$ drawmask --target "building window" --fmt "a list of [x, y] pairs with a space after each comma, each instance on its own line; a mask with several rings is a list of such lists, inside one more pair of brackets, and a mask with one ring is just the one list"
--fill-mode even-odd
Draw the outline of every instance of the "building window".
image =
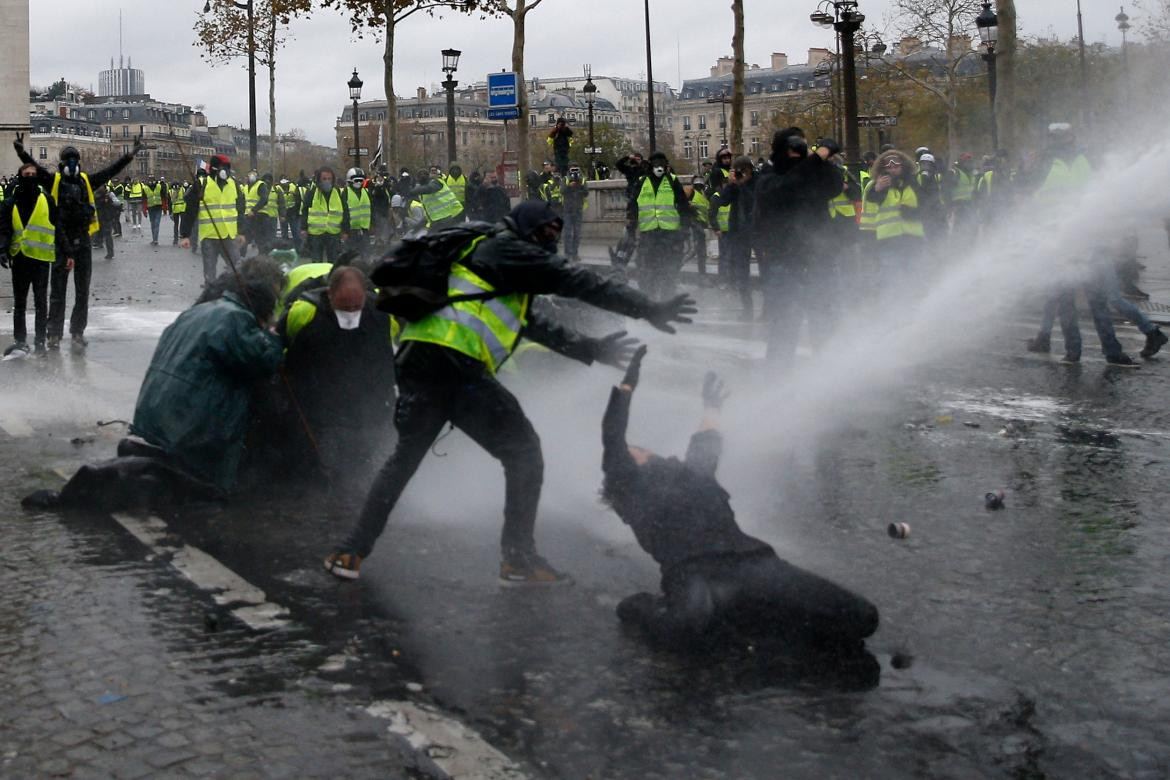
[[698, 117], [698, 130], [705, 130], [707, 127], [707, 116], [701, 113]]
[[108, 108], [105, 112], [105, 119], [109, 120], [113, 118], [113, 110]]
[[466, 147], [469, 143], [469, 135], [467, 131], [463, 131], [462, 136], [463, 136], [462, 143]]
[[750, 111], [750, 126], [755, 127], [759, 125], [759, 111]]
[[130, 136], [129, 127], [130, 126], [124, 125], [122, 127], [122, 137], [128, 137]]
[[682, 117], [683, 129], [685, 131], [691, 130], [691, 118], [689, 115], [685, 115]]
[[38, 155], [39, 159], [43, 160], [47, 159], [47, 147], [41, 146], [38, 150]]
[[754, 137], [751, 140], [751, 154], [754, 156], [759, 155], [760, 151], [760, 142], [758, 138]]
[[703, 159], [707, 158], [709, 153], [708, 141], [705, 139], [700, 139], [698, 142], [699, 157]]
[[683, 146], [683, 154], [684, 158], [689, 159], [692, 157], [693, 145], [690, 140], [685, 140]]
[[145, 175], [148, 171], [148, 159], [141, 159], [139, 162], [139, 172]]
[[129, 119], [130, 115], [130, 111], [127, 107], [127, 109], [122, 109], [121, 115], [122, 114], [122, 119]]

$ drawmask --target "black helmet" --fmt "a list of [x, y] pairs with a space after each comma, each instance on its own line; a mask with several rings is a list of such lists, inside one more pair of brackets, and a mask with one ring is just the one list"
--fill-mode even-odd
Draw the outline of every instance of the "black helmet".
[[71, 145], [63, 148], [60, 153], [59, 156], [60, 161], [64, 162], [70, 158], [80, 159], [80, 154], [76, 147]]

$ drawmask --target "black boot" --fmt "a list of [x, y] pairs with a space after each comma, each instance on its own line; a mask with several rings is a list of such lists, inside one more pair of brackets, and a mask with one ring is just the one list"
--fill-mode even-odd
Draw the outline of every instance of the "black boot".
[[1036, 338], [1028, 340], [1026, 349], [1030, 352], [1039, 353], [1049, 353], [1051, 350], [1050, 337], [1044, 336], [1037, 336]]
[[1170, 339], [1159, 329], [1156, 328], [1146, 335], [1146, 345], [1140, 352], [1141, 357], [1148, 359], [1155, 355]]

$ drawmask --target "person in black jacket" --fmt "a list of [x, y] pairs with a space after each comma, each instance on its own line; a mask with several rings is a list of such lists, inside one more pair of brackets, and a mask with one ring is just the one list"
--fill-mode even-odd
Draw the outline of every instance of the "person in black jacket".
[[750, 266], [754, 239], [754, 216], [757, 179], [754, 166], [750, 158], [741, 155], [734, 161], [728, 182], [721, 187], [718, 194], [720, 203], [730, 205], [729, 224], [726, 241], [726, 260], [730, 282], [740, 297], [743, 317], [748, 321], [752, 320], [754, 308], [752, 295]]
[[23, 165], [35, 165], [38, 182], [53, 200], [57, 213], [55, 222], [59, 253], [51, 271], [48, 325], [48, 349], [57, 349], [64, 334], [64, 324], [69, 275], [73, 272], [75, 299], [70, 317], [69, 330], [74, 348], [84, 348], [87, 344], [84, 333], [88, 323], [89, 290], [92, 273], [91, 225], [99, 225], [94, 191], [110, 182], [114, 176], [126, 167], [143, 147], [139, 137], [135, 137], [132, 151], [93, 174], [82, 173], [80, 152], [74, 146], [66, 146], [60, 151], [59, 173], [51, 173], [36, 162], [23, 146], [23, 134], [16, 134], [14, 148]]
[[831, 249], [828, 202], [841, 192], [841, 174], [828, 160], [840, 147], [828, 138], [811, 155], [803, 131], [793, 126], [777, 132], [772, 139], [771, 168], [761, 173], [756, 189], [755, 231], [765, 295], [765, 316], [770, 323], [767, 353], [768, 361], [791, 361], [795, 355], [796, 343], [802, 321], [807, 315], [811, 329], [829, 327], [827, 296], [817, 277], [825, 271], [821, 259]]
[[643, 346], [634, 354], [621, 385], [612, 389], [603, 424], [603, 497], [630, 528], [642, 549], [651, 555], [661, 568], [662, 596], [643, 592], [627, 597], [616, 607], [619, 620], [644, 630], [652, 640], [681, 650], [731, 632], [749, 638], [811, 639], [833, 645], [858, 646], [878, 628], [878, 610], [865, 599], [829, 581], [780, 559], [770, 545], [740, 530], [727, 492], [715, 478], [723, 440], [717, 428], [719, 410], [727, 395], [715, 374], [707, 373], [702, 394], [705, 413], [701, 428], [693, 435], [684, 460], [662, 457], [625, 441], [630, 404], [639, 379], [641, 361], [647, 349]]
[[497, 175], [493, 172], [488, 174], [482, 186], [478, 188], [475, 201], [477, 209], [477, 219], [483, 221], [494, 224], [507, 217], [511, 209], [511, 203], [506, 190], [498, 184]]
[[[58, 210], [46, 191], [38, 182], [37, 165], [25, 162], [20, 168], [17, 176], [7, 189], [0, 211], [0, 267], [11, 269], [13, 296], [13, 325], [14, 343], [4, 351], [5, 358], [17, 352], [20, 356], [28, 353], [26, 315], [28, 293], [32, 291], [34, 304], [34, 346], [37, 352], [45, 351], [48, 314], [48, 293], [51, 269], [57, 263], [66, 262], [49, 256], [59, 250], [60, 234], [55, 233], [55, 247], [48, 246], [49, 237], [44, 233], [48, 228], [33, 223], [34, 215], [43, 201], [48, 224], [55, 225]], [[29, 254], [34, 249], [44, 255]], [[16, 231], [18, 224], [27, 230]], [[26, 241], [34, 242], [34, 247], [27, 246]]]
[[[342, 579], [357, 579], [361, 560], [369, 555], [400, 495], [444, 426], [451, 422], [504, 464], [506, 487], [500, 578], [503, 584], [552, 584], [565, 578], [536, 553], [534, 529], [543, 478], [543, 462], [538, 436], [515, 398], [495, 377], [495, 367], [444, 342], [412, 339], [409, 326], [397, 356], [398, 396], [394, 422], [399, 435], [395, 451], [375, 478], [356, 527], [325, 561], [326, 570]], [[525, 202], [516, 207], [493, 236], [482, 240], [459, 264], [503, 295], [539, 296], [547, 293], [573, 298], [623, 315], [643, 319], [662, 331], [675, 332], [672, 323], [687, 322], [696, 308], [686, 294], [665, 302], [654, 302], [641, 293], [571, 262], [555, 252], [562, 222], [546, 203]], [[519, 323], [520, 335], [580, 362], [624, 366], [636, 341], [621, 331], [602, 338], [591, 338], [569, 331], [528, 308], [527, 319]], [[468, 318], [468, 309], [446, 308], [431, 317]]]

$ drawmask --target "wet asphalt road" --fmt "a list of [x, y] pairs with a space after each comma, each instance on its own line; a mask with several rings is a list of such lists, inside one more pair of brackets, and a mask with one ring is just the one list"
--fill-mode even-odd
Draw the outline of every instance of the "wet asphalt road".
[[[720, 472], [746, 528], [773, 543], [780, 555], [867, 595], [881, 610], [883, 623], [860, 657], [824, 660], [796, 648], [730, 648], [718, 659], [652, 651], [619, 627], [612, 609], [623, 595], [656, 588], [656, 571], [612, 514], [599, 505], [599, 420], [613, 372], [558, 363], [550, 375], [536, 365], [509, 378], [543, 436], [548, 475], [538, 536], [544, 554], [575, 577], [573, 587], [538, 592], [501, 590], [495, 582], [502, 481], [493, 463], [457, 433], [441, 441], [406, 494], [359, 585], [337, 584], [321, 572], [319, 561], [353, 516], [344, 503], [289, 487], [282, 498], [247, 500], [224, 512], [199, 511], [169, 520], [174, 530], [271, 594], [322, 646], [346, 659], [331, 677], [354, 686], [355, 701], [412, 696], [455, 714], [537, 777], [1165, 777], [1170, 771], [1170, 603], [1164, 581], [1170, 550], [1164, 530], [1170, 425], [1165, 358], [1134, 372], [1107, 369], [1090, 346], [1079, 368], [1022, 356], [1020, 345], [1036, 323], [1032, 312], [1018, 312], [973, 348], [919, 362], [897, 392], [864, 397], [814, 435], [785, 439], [782, 408], [756, 425], [776, 428], [775, 447], [736, 451], [734, 400], [729, 403], [728, 453]], [[198, 258], [167, 246], [153, 252], [140, 240], [109, 265], [97, 260], [89, 354], [0, 365], [0, 466], [13, 473], [14, 493], [54, 483], [50, 472], [112, 453], [115, 436], [94, 422], [128, 417], [157, 333], [199, 290]], [[704, 290], [701, 322], [672, 341], [654, 340], [631, 434], [664, 451], [681, 452], [695, 418], [697, 376], [713, 365], [757, 391], [758, 326], [737, 322], [731, 300]], [[1170, 261], [1161, 232], [1143, 237], [1152, 293], [1170, 301]], [[1001, 487], [1008, 493], [1004, 512], [986, 512], [982, 493]], [[884, 529], [891, 520], [911, 523], [909, 539], [890, 540]], [[1133, 327], [1118, 330], [1133, 355], [1141, 342]], [[96, 439], [79, 447], [67, 441], [78, 434]]]

